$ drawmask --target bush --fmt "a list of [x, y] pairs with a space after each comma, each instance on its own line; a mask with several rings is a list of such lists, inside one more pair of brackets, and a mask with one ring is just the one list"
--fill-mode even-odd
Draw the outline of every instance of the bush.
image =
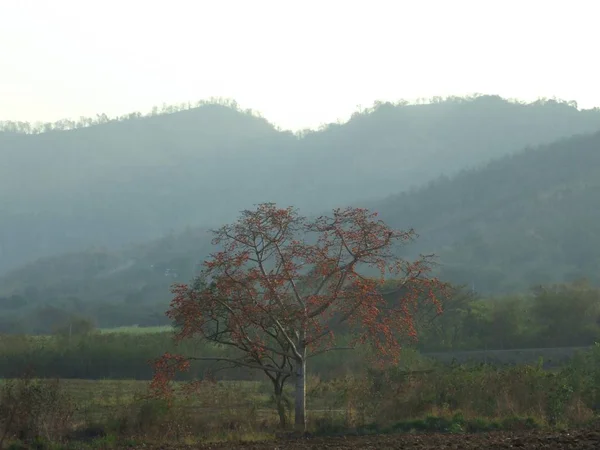
[[62, 441], [69, 433], [74, 425], [75, 406], [71, 399], [63, 390], [58, 380], [34, 380], [30, 377], [25, 376], [13, 381], [4, 382], [0, 391], [0, 446], [9, 439], [17, 439], [26, 443], [31, 443], [43, 441], [52, 442]]

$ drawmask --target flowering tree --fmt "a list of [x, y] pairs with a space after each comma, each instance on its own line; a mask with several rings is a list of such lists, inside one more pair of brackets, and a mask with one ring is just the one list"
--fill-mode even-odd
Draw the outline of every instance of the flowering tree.
[[[157, 362], [153, 386], [164, 389], [177, 369], [185, 369], [193, 359], [209, 359], [263, 371], [273, 384], [281, 421], [285, 425], [282, 401], [283, 386], [289, 378], [295, 379], [295, 424], [298, 431], [306, 430], [306, 361], [317, 354], [342, 349], [336, 343], [334, 331], [343, 326], [354, 338], [350, 347], [359, 344], [371, 345], [379, 362], [395, 362], [399, 355], [401, 337], [416, 335], [413, 317], [419, 302], [426, 298], [442, 312], [437, 294], [443, 286], [437, 279], [428, 277], [431, 267], [430, 256], [410, 263], [394, 255], [397, 247], [413, 239], [414, 232], [393, 230], [365, 209], [336, 209], [331, 216], [310, 220], [301, 216], [292, 208], [281, 209], [270, 203], [260, 205], [254, 211], [244, 211], [238, 221], [214, 231], [214, 244], [222, 248], [205, 261], [201, 274], [193, 285], [176, 285], [173, 289], [174, 297], [167, 315], [178, 324], [176, 340], [200, 338], [233, 349], [235, 357], [199, 357], [166, 354]], [[393, 289], [384, 296], [381, 288], [386, 277], [394, 279]], [[395, 291], [398, 295], [392, 305], [388, 299]]]

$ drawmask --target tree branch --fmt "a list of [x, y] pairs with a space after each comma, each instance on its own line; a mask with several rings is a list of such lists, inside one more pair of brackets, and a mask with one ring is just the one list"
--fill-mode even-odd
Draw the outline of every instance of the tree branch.
[[291, 376], [293, 375], [293, 373], [276, 367], [259, 364], [246, 363], [246, 362], [230, 358], [222, 357], [188, 357], [187, 360], [204, 361], [229, 362], [237, 366], [245, 367], [255, 369], [280, 373]]

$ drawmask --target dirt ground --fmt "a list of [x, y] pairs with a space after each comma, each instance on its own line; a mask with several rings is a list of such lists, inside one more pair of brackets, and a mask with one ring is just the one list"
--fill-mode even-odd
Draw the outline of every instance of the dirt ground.
[[600, 449], [600, 431], [587, 431], [553, 432], [526, 432], [512, 433], [500, 432], [490, 433], [454, 435], [446, 434], [412, 435], [358, 436], [352, 436], [329, 438], [310, 438], [259, 443], [235, 444], [213, 444], [193, 448], [198, 450], [219, 449], [253, 450], [282, 449], [298, 450], [321, 449], [418, 449], [426, 450], [432, 449], [482, 449], [486, 450], [499, 449]]

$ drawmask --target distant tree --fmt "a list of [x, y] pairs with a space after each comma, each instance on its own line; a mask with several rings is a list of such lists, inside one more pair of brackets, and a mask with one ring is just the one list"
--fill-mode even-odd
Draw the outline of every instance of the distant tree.
[[[172, 393], [169, 384], [177, 370], [186, 370], [192, 360], [212, 360], [263, 371], [273, 383], [282, 427], [285, 425], [281, 396], [286, 379], [295, 378], [295, 426], [299, 432], [306, 428], [306, 367], [308, 358], [326, 352], [353, 348], [359, 344], [371, 344], [375, 361], [379, 363], [395, 362], [399, 355], [402, 337], [416, 335], [413, 319], [419, 299], [427, 298], [441, 312], [439, 294], [444, 284], [428, 276], [431, 266], [431, 257], [423, 257], [411, 263], [396, 256], [397, 246], [414, 239], [414, 232], [393, 230], [365, 209], [335, 209], [331, 217], [323, 216], [310, 221], [291, 208], [281, 209], [272, 204], [263, 204], [253, 211], [244, 211], [237, 222], [215, 231], [214, 244], [222, 247], [206, 261], [201, 275], [192, 286], [176, 285], [173, 290], [175, 296], [167, 315], [177, 323], [176, 340], [200, 339], [233, 349], [238, 355], [233, 357], [209, 357], [165, 354], [156, 364], [153, 385], [157, 395]], [[354, 337], [349, 347], [338, 347], [334, 332], [342, 325]], [[395, 290], [388, 289], [385, 300], [380, 289], [386, 275], [394, 278], [393, 287], [398, 294], [394, 302], [389, 300]], [[364, 271], [370, 267], [378, 276], [366, 277]]]
[[578, 280], [572, 283], [538, 287], [534, 292], [534, 297], [531, 312], [536, 319], [540, 341], [546, 346], [553, 346], [568, 345], [573, 346], [590, 345], [600, 338], [600, 290], [592, 286], [585, 280]]
[[88, 318], [74, 315], [54, 329], [55, 334], [64, 338], [78, 337], [88, 335], [92, 333], [96, 330], [96, 326], [92, 320]]
[[[460, 346], [464, 339], [464, 328], [470, 305], [477, 297], [475, 293], [463, 286], [454, 286], [449, 284], [444, 286], [444, 314], [440, 316], [435, 305], [423, 299], [417, 313], [414, 318], [419, 337], [418, 346], [420, 350], [430, 351], [451, 350]], [[384, 290], [384, 297], [388, 297]]]

